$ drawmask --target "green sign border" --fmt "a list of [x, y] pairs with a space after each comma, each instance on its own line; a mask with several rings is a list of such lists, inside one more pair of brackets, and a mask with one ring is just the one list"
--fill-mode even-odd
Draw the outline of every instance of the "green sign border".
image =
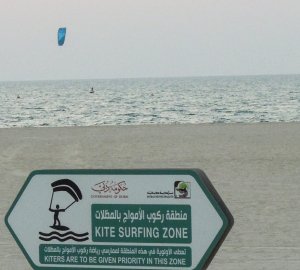
[[[5, 217], [5, 223], [9, 230], [15, 240], [33, 269], [38, 270], [42, 269], [45, 270], [54, 270], [74, 269], [74, 266], [54, 267], [41, 267], [34, 264], [27, 252], [9, 224], [8, 219], [15, 206], [32, 178], [36, 175], [51, 174], [58, 174], [95, 175], [107, 174], [124, 175], [189, 175], [193, 177], [199, 185], [223, 221], [223, 225], [204, 255], [193, 270], [205, 270], [208, 266], [228, 234], [234, 223], [233, 217], [208, 178], [202, 170], [198, 169], [73, 169], [75, 170], [69, 169], [68, 170], [61, 169], [57, 170], [38, 170], [31, 172], [8, 211]], [[110, 270], [119, 270], [116, 268], [99, 268], [97, 269]], [[83, 269], [94, 270], [98, 268], [85, 268]], [[141, 268], [136, 270], [142, 270]]]

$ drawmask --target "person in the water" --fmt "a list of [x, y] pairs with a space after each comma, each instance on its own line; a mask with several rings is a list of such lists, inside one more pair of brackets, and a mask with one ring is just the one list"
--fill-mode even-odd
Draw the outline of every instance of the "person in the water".
[[[50, 206], [49, 211], [54, 212], [54, 221], [53, 226], [61, 226], [61, 225], [60, 221], [58, 217], [60, 212], [65, 212], [65, 209], [59, 209], [59, 205], [57, 203], [56, 208], [57, 209], [51, 209], [51, 208]], [[58, 223], [58, 225], [55, 224]]]

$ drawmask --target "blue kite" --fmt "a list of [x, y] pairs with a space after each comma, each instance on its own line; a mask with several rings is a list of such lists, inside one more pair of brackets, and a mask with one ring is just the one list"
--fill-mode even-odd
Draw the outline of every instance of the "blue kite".
[[65, 27], [63, 28], [59, 28], [58, 31], [58, 44], [59, 46], [63, 46], [63, 45], [65, 41], [66, 32], [66, 28]]

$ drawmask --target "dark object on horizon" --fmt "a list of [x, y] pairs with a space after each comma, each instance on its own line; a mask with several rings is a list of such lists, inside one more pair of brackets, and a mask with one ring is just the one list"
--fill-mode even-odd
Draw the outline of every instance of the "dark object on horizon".
[[90, 91], [90, 93], [94, 93], [94, 91], [93, 86]]

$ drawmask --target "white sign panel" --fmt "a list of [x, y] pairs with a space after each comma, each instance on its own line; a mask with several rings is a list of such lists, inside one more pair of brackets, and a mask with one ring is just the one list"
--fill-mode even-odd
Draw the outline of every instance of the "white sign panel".
[[233, 218], [203, 172], [199, 170], [161, 169], [159, 170], [53, 170], [35, 171], [31, 173], [6, 216], [6, 224], [31, 265], [35, 269], [56, 269], [60, 268], [81, 269], [205, 269], [220, 246], [233, 224]]

